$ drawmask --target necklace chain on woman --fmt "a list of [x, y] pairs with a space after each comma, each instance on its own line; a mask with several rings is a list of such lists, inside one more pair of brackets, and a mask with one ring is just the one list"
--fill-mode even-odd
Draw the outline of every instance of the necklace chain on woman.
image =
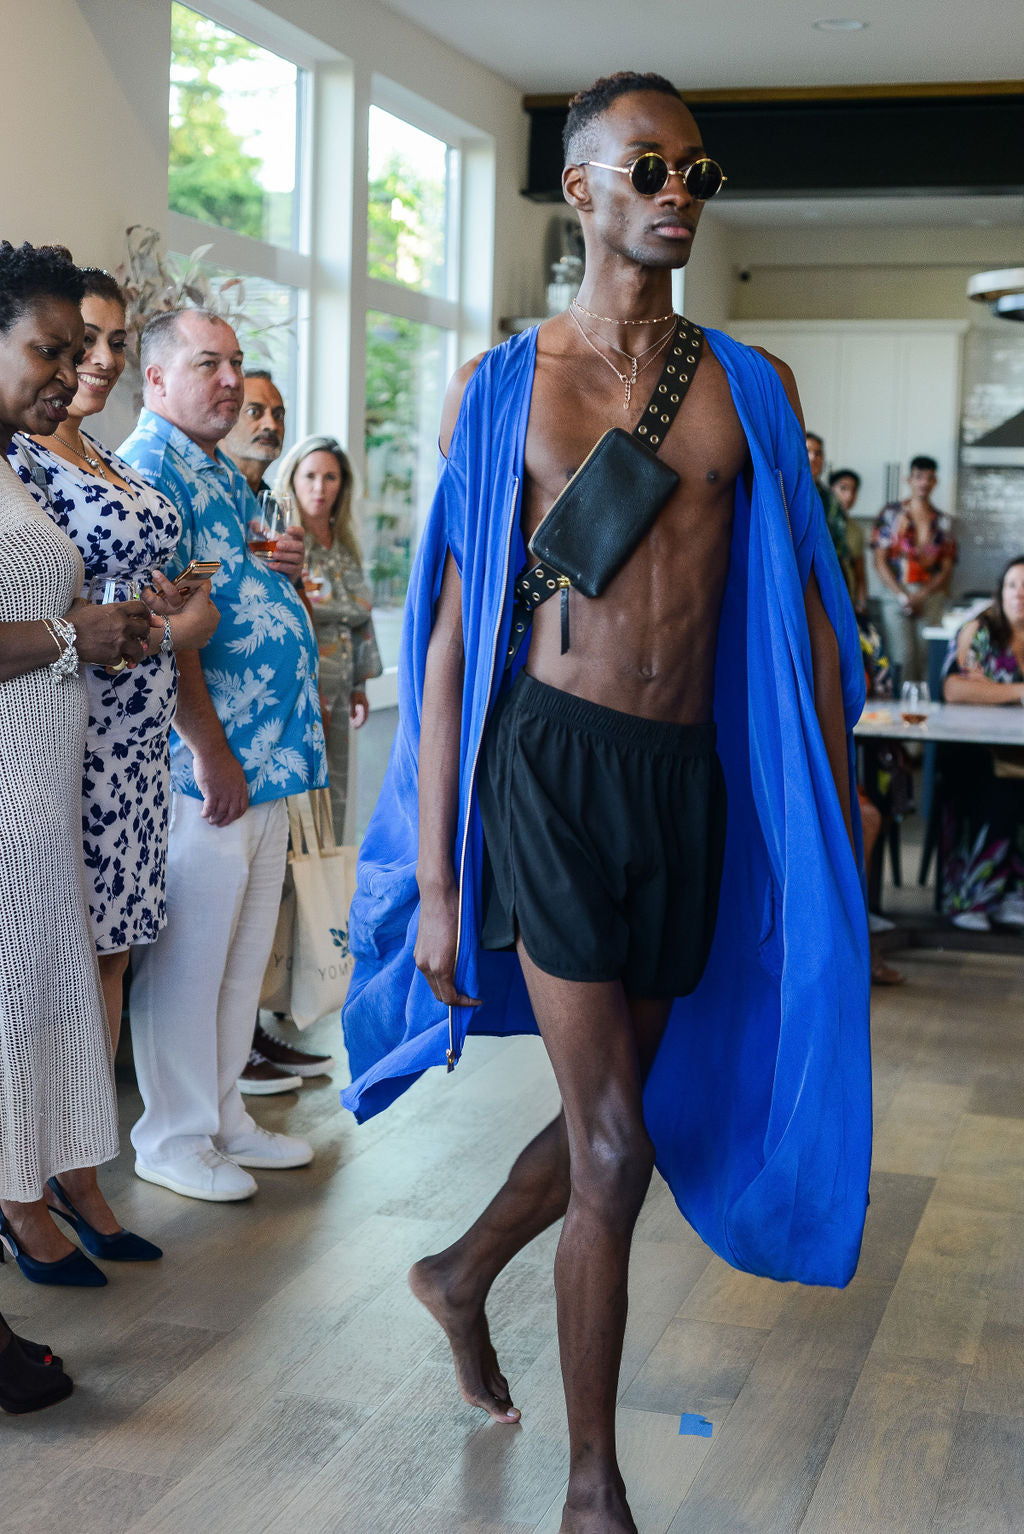
[[618, 319], [597, 314], [581, 304], [578, 299], [572, 299], [570, 305], [570, 309], [577, 309], [590, 318], [607, 323], [630, 326], [651, 325], [665, 322], [676, 317], [673, 311], [658, 317], [639, 319]]
[[[99, 469], [102, 475], [106, 478], [106, 466], [101, 458], [93, 456], [84, 450], [77, 447], [62, 436], [58, 430], [52, 433], [58, 442], [94, 469]], [[80, 440], [85, 441], [80, 435]]]
[[654, 361], [659, 353], [666, 347], [676, 331], [674, 314], [672, 315], [673, 325], [665, 335], [639, 356], [647, 358], [642, 364], [638, 362], [638, 358], [615, 347], [611, 348], [629, 360], [631, 367], [629, 373], [620, 371], [613, 361], [605, 355], [591, 339], [579, 318], [570, 308], [570, 314], [577, 326], [584, 341], [607, 366], [613, 371], [624, 387], [624, 396], [623, 409], [628, 410], [630, 406], [632, 390], [640, 373]]

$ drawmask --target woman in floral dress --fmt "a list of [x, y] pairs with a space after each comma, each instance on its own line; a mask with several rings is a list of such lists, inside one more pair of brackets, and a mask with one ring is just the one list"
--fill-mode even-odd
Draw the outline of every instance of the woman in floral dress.
[[[942, 749], [941, 766], [944, 799], [940, 840], [943, 910], [957, 926], [976, 931], [990, 930], [992, 921], [1024, 931], [1024, 752], [976, 746], [955, 746]], [[996, 705], [1024, 704], [1024, 557], [1014, 558], [1003, 572], [991, 607], [962, 627], [949, 649], [944, 667], [943, 695], [948, 702]]]
[[[108, 273], [85, 268], [85, 352], [78, 368], [78, 390], [66, 416], [51, 437], [16, 435], [8, 449], [10, 462], [33, 497], [78, 549], [86, 566], [82, 596], [93, 602], [130, 600], [144, 588], [162, 594], [164, 607], [182, 609], [155, 622], [147, 657], [135, 667], [86, 669], [89, 715], [83, 775], [82, 824], [89, 908], [112, 1047], [117, 1051], [123, 979], [132, 945], [153, 942], [165, 921], [164, 893], [169, 800], [168, 737], [176, 703], [177, 679], [174, 649], [204, 645], [219, 619], [206, 587], [194, 592], [184, 604], [160, 571], [176, 552], [181, 526], [176, 510], [126, 463], [81, 430], [82, 419], [102, 410], [125, 365], [125, 310], [120, 288]], [[97, 1186], [94, 1169], [85, 1168], [52, 1181], [46, 1195], [55, 1209], [70, 1218], [87, 1249], [106, 1257], [140, 1261], [161, 1254], [153, 1245], [126, 1236]]]
[[352, 522], [353, 471], [344, 451], [334, 437], [310, 436], [293, 448], [281, 462], [274, 492], [293, 497], [309, 540], [305, 585], [314, 620], [319, 652], [319, 678], [324, 729], [326, 736], [333, 828], [338, 843], [344, 842], [350, 795], [349, 725], [358, 730], [366, 720], [369, 705], [363, 684], [382, 670], [371, 617], [372, 594], [363, 573], [361, 552]]

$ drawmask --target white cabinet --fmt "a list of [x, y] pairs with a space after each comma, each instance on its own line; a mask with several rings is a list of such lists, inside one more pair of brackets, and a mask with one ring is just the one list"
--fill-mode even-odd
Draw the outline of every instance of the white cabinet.
[[787, 362], [795, 373], [807, 427], [823, 436], [829, 468], [850, 467], [860, 473], [863, 483], [855, 514], [864, 519], [871, 519], [886, 500], [888, 465], [898, 464], [902, 476], [914, 454], [929, 454], [940, 463], [940, 482], [934, 502], [955, 514], [962, 338], [968, 326], [959, 322], [807, 321], [753, 321], [731, 324], [730, 333], [743, 342], [764, 347]]

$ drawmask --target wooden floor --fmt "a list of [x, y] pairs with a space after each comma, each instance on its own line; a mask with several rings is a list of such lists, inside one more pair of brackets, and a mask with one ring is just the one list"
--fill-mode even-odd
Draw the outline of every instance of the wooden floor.
[[[318, 1153], [311, 1169], [259, 1176], [261, 1193], [249, 1205], [217, 1206], [185, 1200], [134, 1179], [125, 1156], [105, 1177], [125, 1222], [167, 1247], [160, 1265], [107, 1267], [111, 1284], [100, 1292], [32, 1287], [9, 1266], [0, 1271], [0, 1307], [27, 1333], [60, 1347], [78, 1383], [70, 1403], [34, 1418], [0, 1418], [0, 1522], [6, 1534], [254, 1534], [275, 1529], [312, 1534], [554, 1534], [567, 1468], [551, 1277], [555, 1232], [540, 1240], [498, 1281], [492, 1327], [524, 1421], [516, 1430], [488, 1424], [455, 1396], [444, 1344], [404, 1286], [408, 1263], [447, 1242], [486, 1200], [521, 1144], [555, 1111], [555, 1091], [538, 1041], [478, 1041], [450, 1079], [436, 1072], [385, 1115], [359, 1130], [338, 1108], [334, 1085], [307, 1085], [298, 1096], [255, 1101], [262, 1122], [311, 1135]], [[753, 1280], [712, 1257], [679, 1218], [662, 1183], [653, 1189], [637, 1229], [619, 1422], [625, 1472], [643, 1534], [995, 1534], [1024, 1528], [1024, 1065], [1020, 961], [931, 952], [901, 959], [911, 982], [903, 991], [875, 992], [876, 1151], [864, 1260], [844, 1293]], [[713, 1437], [679, 1436], [680, 1413], [705, 1414]], [[137, 1109], [133, 1088], [122, 1086], [125, 1127]]]

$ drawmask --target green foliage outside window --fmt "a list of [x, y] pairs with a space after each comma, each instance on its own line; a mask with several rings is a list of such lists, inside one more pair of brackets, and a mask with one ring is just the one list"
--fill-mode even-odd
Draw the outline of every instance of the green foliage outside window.
[[169, 205], [173, 211], [257, 238], [263, 237], [264, 191], [258, 178], [261, 160], [244, 152], [241, 136], [231, 130], [223, 103], [224, 89], [210, 77], [217, 65], [257, 60], [259, 47], [178, 3], [172, 4], [172, 113], [170, 122]]

